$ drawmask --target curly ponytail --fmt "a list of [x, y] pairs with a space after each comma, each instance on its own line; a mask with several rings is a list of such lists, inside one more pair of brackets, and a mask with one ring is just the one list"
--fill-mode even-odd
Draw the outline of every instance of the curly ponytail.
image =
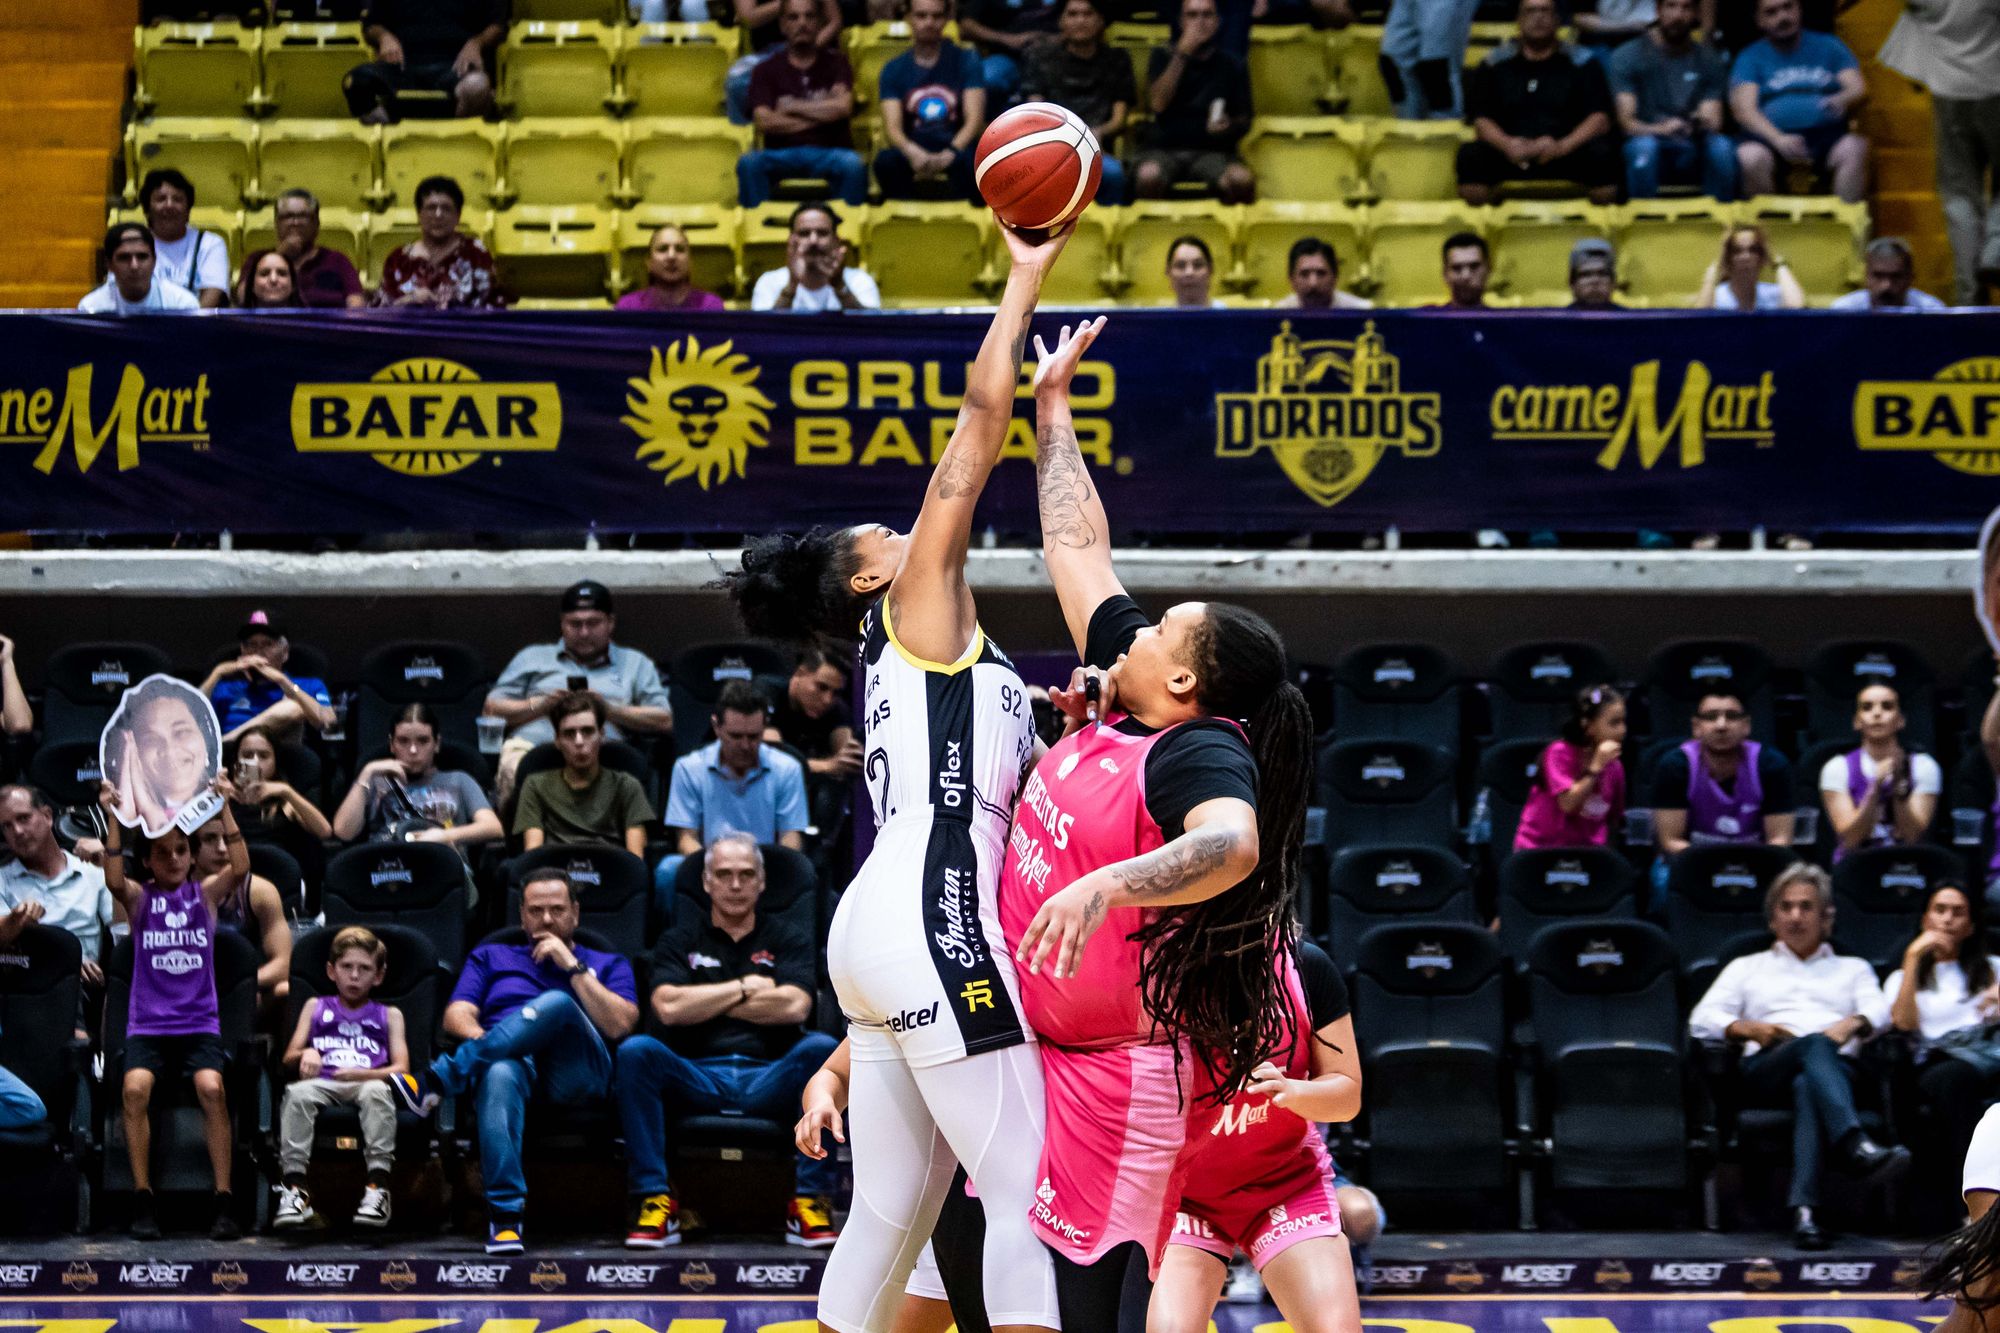
[[1924, 1267], [1914, 1286], [1928, 1299], [1951, 1299], [1982, 1315], [2000, 1304], [2000, 1290], [1975, 1290], [1990, 1285], [2000, 1273], [2000, 1206], [1990, 1207], [1984, 1216], [1939, 1241], [1924, 1254]]
[[1199, 683], [1197, 701], [1208, 715], [1242, 721], [1258, 767], [1257, 818], [1260, 851], [1258, 865], [1242, 883], [1204, 902], [1166, 910], [1132, 937], [1144, 944], [1140, 985], [1149, 1012], [1165, 1034], [1189, 1039], [1213, 1087], [1203, 1098], [1222, 1103], [1240, 1091], [1259, 1062], [1290, 1047], [1297, 1035], [1279, 957], [1296, 935], [1294, 907], [1302, 854], [1306, 808], [1312, 788], [1313, 720], [1305, 697], [1292, 681], [1282, 640], [1264, 618], [1234, 605], [1211, 603], [1189, 646]]
[[802, 535], [775, 534], [751, 540], [743, 550], [740, 569], [725, 572], [717, 583], [734, 602], [745, 627], [752, 636], [822, 650], [832, 645], [852, 642], [868, 601], [853, 592], [848, 581], [860, 567], [850, 531], [816, 527]]

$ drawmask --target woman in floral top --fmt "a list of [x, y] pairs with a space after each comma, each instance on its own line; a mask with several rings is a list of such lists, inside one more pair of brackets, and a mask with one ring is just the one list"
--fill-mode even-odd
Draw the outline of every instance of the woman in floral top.
[[440, 309], [502, 308], [506, 303], [495, 279], [493, 258], [479, 241], [458, 231], [464, 197], [461, 187], [451, 178], [436, 175], [420, 182], [415, 192], [421, 238], [394, 250], [384, 262], [380, 285], [372, 301], [375, 305]]

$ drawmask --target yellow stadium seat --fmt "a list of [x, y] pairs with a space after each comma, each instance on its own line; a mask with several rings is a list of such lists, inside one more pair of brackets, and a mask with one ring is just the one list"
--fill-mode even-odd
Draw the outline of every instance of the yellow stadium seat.
[[736, 163], [752, 146], [753, 131], [719, 119], [653, 118], [626, 123], [625, 186], [629, 199], [643, 204], [726, 204], [738, 198]]
[[611, 290], [616, 236], [613, 214], [594, 207], [539, 207], [522, 204], [496, 218], [493, 249], [502, 287], [512, 296], [577, 300], [594, 297], [600, 300]]
[[647, 257], [653, 233], [668, 222], [680, 227], [689, 240], [691, 285], [729, 299], [745, 290], [738, 271], [738, 219], [736, 207], [717, 205], [645, 205], [621, 212], [617, 218], [618, 284], [621, 291], [630, 291], [647, 283]]
[[1374, 24], [1357, 24], [1330, 35], [1328, 39], [1337, 106], [1346, 116], [1389, 116], [1393, 109], [1380, 69], [1379, 59], [1383, 28]]
[[560, 311], [604, 311], [612, 308], [611, 300], [602, 296], [584, 298], [565, 298], [527, 297], [514, 300], [509, 308], [525, 312]]
[[377, 192], [380, 129], [350, 120], [282, 120], [264, 125], [260, 137], [258, 178], [262, 195], [273, 202], [285, 189], [302, 188], [311, 191], [324, 206], [364, 211]]
[[[898, 20], [851, 26], [845, 32], [846, 49], [855, 78], [854, 95], [857, 105], [871, 105], [877, 101], [880, 72], [891, 60], [909, 49], [911, 40], [908, 23]], [[949, 23], [946, 29], [946, 40], [957, 41], [956, 23]]]
[[1306, 25], [1256, 25], [1250, 27], [1249, 67], [1257, 112], [1261, 115], [1284, 116], [1318, 116], [1326, 113], [1332, 81], [1328, 46], [1323, 35]]
[[1117, 228], [1118, 271], [1124, 287], [1120, 300], [1132, 303], [1162, 303], [1172, 300], [1173, 292], [1166, 273], [1166, 263], [1173, 240], [1185, 235], [1197, 236], [1207, 244], [1213, 257], [1216, 289], [1232, 269], [1238, 209], [1211, 201], [1177, 202], [1142, 201], [1125, 207]]
[[195, 186], [197, 204], [234, 210], [243, 201], [257, 202], [255, 170], [256, 126], [240, 119], [179, 118], [132, 123], [126, 137], [128, 172], [125, 195], [127, 203], [138, 204], [138, 187], [147, 172], [156, 168], [176, 168]]
[[999, 276], [994, 259], [995, 236], [990, 212], [954, 202], [889, 201], [870, 209], [863, 226], [863, 247], [869, 257], [869, 271], [880, 287], [885, 305], [907, 307], [959, 306], [990, 303]]
[[1362, 123], [1334, 117], [1257, 117], [1239, 151], [1256, 176], [1258, 196], [1267, 199], [1310, 202], [1351, 202], [1366, 196], [1368, 185], [1362, 164], [1368, 136]]
[[1473, 136], [1469, 128], [1457, 121], [1411, 120], [1394, 119], [1371, 123], [1367, 176], [1375, 198], [1405, 200], [1451, 200], [1457, 195], [1456, 157], [1459, 147]]
[[1042, 307], [1108, 305], [1119, 280], [1113, 243], [1114, 225], [1123, 208], [1090, 207], [1077, 217], [1074, 230], [1061, 259], [1045, 279], [1041, 293]]
[[592, 21], [612, 25], [626, 21], [628, 14], [625, 0], [513, 0], [512, 17], [515, 22], [530, 21]]
[[1267, 301], [1281, 299], [1290, 293], [1288, 262], [1289, 247], [1302, 238], [1313, 237], [1332, 245], [1339, 259], [1339, 284], [1344, 290], [1366, 285], [1366, 210], [1338, 204], [1309, 204], [1262, 201], [1245, 207], [1241, 227], [1242, 264], [1229, 278], [1247, 299]]
[[614, 104], [614, 59], [617, 33], [596, 22], [533, 22], [514, 23], [499, 51], [500, 82], [498, 100], [504, 110], [516, 117], [576, 117], [601, 115]]
[[[740, 263], [746, 297], [760, 274], [786, 265], [790, 218], [797, 205], [787, 202], [772, 202], [760, 206], [738, 210]], [[867, 269], [864, 235], [867, 209], [836, 206], [840, 220], [836, 235], [847, 244], [846, 265]]]
[[506, 143], [503, 197], [531, 206], [554, 207], [577, 205], [612, 207], [620, 197], [623, 138], [617, 123], [598, 116], [594, 118], [549, 118], [520, 121], [510, 126]]
[[[384, 261], [393, 250], [418, 239], [420, 232], [417, 213], [413, 207], [399, 207], [367, 215], [367, 261], [363, 269], [364, 282], [371, 287], [377, 285]], [[493, 212], [486, 207], [469, 202], [462, 213], [459, 230], [477, 239], [490, 250], [493, 236]], [[359, 264], [362, 256], [351, 255]]]
[[1805, 291], [1810, 305], [1821, 306], [1860, 285], [1863, 272], [1862, 252], [1869, 234], [1869, 217], [1866, 203], [1848, 204], [1830, 196], [1761, 196], [1738, 205], [1740, 220], [1757, 224], [1765, 230], [1772, 256], [1783, 256]]
[[1623, 288], [1631, 296], [1662, 308], [1686, 307], [1693, 302], [1708, 266], [1719, 258], [1722, 237], [1735, 212], [1734, 206], [1708, 198], [1666, 198], [1630, 201], [1613, 212], [1617, 221], [1615, 239]]
[[1395, 202], [1374, 205], [1369, 218], [1369, 296], [1379, 304], [1394, 306], [1435, 304], [1445, 297], [1442, 275], [1442, 244], [1451, 234], [1463, 231], [1484, 233], [1483, 213], [1461, 203], [1425, 202]]
[[1171, 42], [1171, 30], [1168, 24], [1121, 22], [1107, 25], [1104, 39], [1108, 45], [1125, 52], [1132, 63], [1135, 89], [1140, 103], [1133, 111], [1145, 109], [1151, 54], [1154, 48]]
[[[360, 266], [365, 257], [368, 231], [367, 213], [323, 206], [320, 213], [319, 245], [323, 248], [338, 251]], [[276, 233], [273, 207], [244, 213], [240, 255], [245, 258], [251, 253], [276, 247]]]
[[725, 76], [740, 50], [739, 29], [711, 23], [660, 23], [635, 26], [625, 31], [622, 44], [620, 98], [634, 116], [713, 117], [723, 114]]
[[499, 165], [505, 127], [474, 120], [408, 121], [385, 127], [382, 133], [382, 191], [377, 197], [378, 206], [414, 209], [413, 189], [423, 178], [438, 174], [454, 179], [465, 195], [467, 210], [491, 201], [501, 180]]
[[256, 105], [258, 78], [258, 35], [235, 22], [198, 23], [170, 23], [134, 29], [137, 84], [133, 101], [138, 112], [171, 116], [237, 116]]
[[1495, 293], [1528, 306], [1553, 306], [1569, 304], [1568, 259], [1575, 242], [1590, 237], [1609, 239], [1616, 219], [1613, 211], [1576, 200], [1555, 202], [1517, 201], [1497, 205], [1490, 233], [1493, 255], [1492, 286]]
[[343, 78], [351, 68], [374, 59], [358, 23], [313, 23], [283, 23], [262, 31], [262, 84], [259, 106], [281, 117], [322, 118], [347, 117], [350, 113], [342, 89]]

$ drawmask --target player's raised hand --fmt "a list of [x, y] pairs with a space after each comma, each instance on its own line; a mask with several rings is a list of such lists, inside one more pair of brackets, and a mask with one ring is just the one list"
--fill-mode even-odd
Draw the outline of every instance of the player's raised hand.
[[1039, 334], [1033, 337], [1038, 363], [1033, 379], [1034, 388], [1054, 392], [1066, 392], [1077, 367], [1085, 353], [1105, 326], [1107, 317], [1099, 316], [1074, 326], [1064, 325], [1059, 333], [1055, 347], [1050, 349]]
[[1074, 222], [1050, 231], [1024, 231], [1001, 222], [1000, 229], [1009, 251], [1012, 262], [1017, 268], [1028, 268], [1045, 275], [1053, 266], [1074, 230]]

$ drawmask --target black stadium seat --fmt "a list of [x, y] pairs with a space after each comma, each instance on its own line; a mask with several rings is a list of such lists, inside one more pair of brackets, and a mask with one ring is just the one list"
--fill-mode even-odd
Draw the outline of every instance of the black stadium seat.
[[1846, 856], [1832, 870], [1836, 910], [1834, 937], [1837, 949], [1866, 959], [1880, 971], [1895, 965], [1920, 928], [1919, 918], [1925, 897], [1934, 885], [1950, 879], [1976, 893], [1975, 881], [1967, 879], [1965, 859], [1952, 849], [1931, 844], [1864, 849]]
[[647, 921], [652, 881], [643, 860], [622, 848], [590, 844], [547, 845], [524, 854], [510, 863], [512, 878], [508, 899], [507, 920], [519, 921], [522, 888], [531, 870], [552, 866], [566, 872], [578, 895], [581, 926], [610, 941], [614, 952], [636, 959], [644, 956], [652, 938]]
[[1813, 653], [1805, 668], [1808, 735], [1815, 740], [1851, 736], [1857, 693], [1871, 684], [1886, 684], [1897, 690], [1907, 723], [1901, 740], [1911, 750], [1929, 750], [1936, 741], [1936, 703], [1935, 674], [1929, 663], [1909, 644], [1892, 640], [1857, 640], [1826, 644]]
[[1526, 961], [1531, 941], [1542, 928], [1586, 918], [1611, 920], [1636, 919], [1635, 875], [1627, 859], [1604, 847], [1580, 846], [1515, 851], [1499, 864], [1499, 943], [1504, 953], [1518, 964]]
[[[371, 753], [387, 745], [392, 717], [410, 703], [425, 703], [438, 716], [442, 739], [477, 755], [476, 718], [480, 715], [493, 678], [481, 654], [467, 644], [443, 640], [414, 640], [388, 643], [371, 651], [362, 661], [351, 733], [359, 753]], [[484, 780], [484, 767], [474, 772]]]
[[1555, 736], [1552, 732], [1548, 737], [1531, 737], [1497, 742], [1487, 747], [1480, 756], [1477, 777], [1478, 788], [1487, 798], [1492, 856], [1497, 859], [1511, 852], [1522, 812], [1540, 771], [1541, 756]]
[[[816, 947], [823, 946], [827, 922], [822, 919], [818, 880], [810, 861], [801, 853], [775, 844], [761, 845], [767, 887], [758, 902], [758, 914], [784, 919], [814, 940]], [[679, 899], [675, 914], [692, 910], [705, 915], [711, 907], [702, 879], [704, 855], [687, 856], [678, 869], [674, 885]]]
[[269, 880], [276, 889], [289, 920], [308, 920], [317, 914], [317, 904], [312, 902], [301, 866], [293, 856], [282, 848], [270, 843], [248, 842], [247, 846], [253, 874]]
[[99, 760], [99, 739], [92, 738], [42, 744], [30, 761], [26, 777], [61, 809], [72, 809], [95, 804], [102, 776]]
[[754, 682], [756, 676], [790, 676], [794, 665], [792, 657], [770, 644], [752, 641], [700, 644], [678, 653], [668, 668], [670, 702], [674, 716], [674, 739], [678, 752], [686, 754], [712, 741], [711, 708], [723, 688], [732, 681]]
[[1776, 737], [1775, 695], [1771, 680], [1773, 665], [1769, 656], [1761, 646], [1743, 640], [1684, 640], [1663, 646], [1651, 658], [1646, 676], [1645, 695], [1653, 736], [1685, 736], [1695, 707], [1703, 694], [1721, 689], [1740, 697], [1751, 716], [1752, 735], [1761, 738]]
[[[1982, 746], [1975, 741], [1964, 751], [1948, 776], [1944, 797], [1934, 830], [1941, 836], [1949, 836], [1953, 845], [1975, 867], [1988, 867], [1994, 848], [1994, 809], [1996, 802], [1996, 782], [1992, 766]], [[1976, 836], [1958, 826], [1962, 823], [1977, 829]]]
[[1724, 944], [1744, 933], [1765, 926], [1764, 897], [1776, 875], [1798, 859], [1792, 848], [1755, 845], [1707, 844], [1691, 846], [1669, 865], [1667, 908], [1668, 931], [1685, 970], [1716, 964]]
[[89, 1218], [89, 1178], [84, 1168], [90, 1139], [89, 1043], [73, 1036], [79, 1009], [81, 952], [76, 937], [61, 929], [37, 924], [26, 927], [10, 945], [0, 946], [0, 1065], [19, 1078], [40, 1097], [48, 1113], [42, 1124], [0, 1131], [0, 1188], [7, 1198], [36, 1200], [36, 1206], [0, 1208], [0, 1225], [11, 1231], [50, 1231], [72, 1228]]
[[1490, 675], [1488, 692], [1493, 740], [1540, 739], [1544, 744], [1555, 736], [1570, 713], [1576, 693], [1587, 686], [1615, 680], [1615, 671], [1607, 655], [1596, 644], [1574, 641], [1538, 641], [1512, 645], [1497, 658]]
[[1550, 1142], [1550, 1185], [1559, 1190], [1679, 1190], [1689, 1182], [1683, 1025], [1678, 1008], [1676, 954], [1664, 930], [1643, 921], [1588, 921], [1549, 926], [1534, 937], [1526, 956], [1539, 1132]]
[[1323, 944], [1344, 975], [1356, 967], [1361, 936], [1376, 925], [1442, 921], [1476, 923], [1477, 917], [1468, 870], [1455, 854], [1435, 846], [1350, 846], [1336, 855], [1328, 872], [1329, 894]]
[[1320, 804], [1327, 810], [1325, 844], [1330, 854], [1350, 845], [1393, 843], [1450, 847], [1455, 840], [1456, 801], [1453, 786], [1454, 759], [1446, 750], [1409, 740], [1374, 737], [1336, 740], [1320, 748], [1317, 764]]
[[329, 926], [393, 924], [407, 926], [424, 934], [436, 950], [442, 966], [455, 974], [464, 960], [467, 911], [465, 863], [453, 849], [441, 843], [373, 842], [350, 847], [330, 859], [322, 892], [324, 923]]
[[56, 652], [48, 660], [44, 674], [42, 734], [44, 744], [87, 740], [94, 745], [125, 691], [151, 674], [171, 674], [172, 666], [165, 652], [148, 644], [128, 642], [75, 643]]
[[1442, 650], [1424, 643], [1377, 643], [1356, 648], [1341, 659], [1334, 670], [1334, 727], [1337, 735], [1353, 737], [1392, 737], [1437, 747], [1454, 756], [1459, 750], [1461, 695], [1458, 670]]

